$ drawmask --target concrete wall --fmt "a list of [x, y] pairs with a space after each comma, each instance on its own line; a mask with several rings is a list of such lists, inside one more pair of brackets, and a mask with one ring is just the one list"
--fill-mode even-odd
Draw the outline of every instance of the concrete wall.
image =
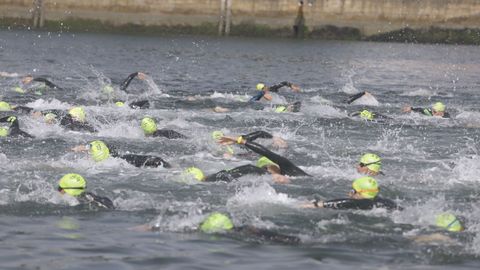
[[[332, 25], [342, 27], [346, 26], [360, 29], [362, 34], [369, 35], [398, 29], [406, 27], [417, 28], [423, 28], [434, 26], [449, 28], [480, 28], [480, 0], [305, 0], [304, 12], [307, 26], [310, 30], [326, 25]], [[114, 25], [120, 25], [130, 23], [144, 25], [198, 25], [206, 22], [217, 23], [219, 19], [220, 7], [220, 0], [44, 0], [45, 19], [56, 21], [72, 18], [77, 19], [90, 19], [99, 20]], [[232, 21], [234, 25], [245, 22], [266, 25], [273, 28], [291, 27], [296, 16], [298, 7], [297, 0], [232, 0]], [[0, 18], [30, 18], [34, 0], [0, 0]]]

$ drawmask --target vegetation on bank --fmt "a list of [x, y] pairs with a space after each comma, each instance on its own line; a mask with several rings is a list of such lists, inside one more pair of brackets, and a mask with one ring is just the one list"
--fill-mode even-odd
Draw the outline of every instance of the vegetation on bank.
[[[341, 40], [358, 40], [392, 42], [427, 43], [463, 44], [480, 45], [480, 29], [448, 29], [433, 27], [426, 29], [415, 29], [407, 28], [385, 33], [378, 34], [370, 36], [363, 36], [359, 29], [350, 27], [338, 27], [330, 25], [310, 29], [303, 27], [301, 38], [306, 39]], [[218, 35], [218, 25], [215, 23], [205, 23], [198, 25], [145, 25], [131, 24], [115, 25], [110, 23], [97, 20], [79, 19], [68, 19], [61, 21], [54, 21], [46, 20], [42, 30], [53, 32], [82, 32], [105, 33], [115, 33], [143, 35]], [[293, 38], [293, 29], [288, 27], [280, 28], [272, 28], [267, 25], [260, 25], [247, 22], [232, 25], [230, 35], [234, 36], [257, 37], [272, 37]], [[30, 29], [31, 20], [23, 19], [0, 18], [0, 28], [17, 29]]]

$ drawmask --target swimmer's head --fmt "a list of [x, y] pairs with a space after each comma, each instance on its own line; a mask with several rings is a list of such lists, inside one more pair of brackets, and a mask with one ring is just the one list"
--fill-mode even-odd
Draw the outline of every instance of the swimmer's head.
[[11, 105], [8, 103], [4, 101], [0, 101], [0, 111], [11, 111], [12, 109]]
[[432, 110], [436, 112], [445, 112], [446, 107], [444, 103], [440, 102], [436, 102], [432, 107]]
[[256, 164], [257, 167], [262, 168], [266, 167], [267, 166], [275, 166], [279, 168], [279, 165], [275, 163], [266, 157], [264, 156], [263, 156], [259, 158]]
[[109, 94], [110, 94], [114, 92], [114, 88], [110, 85], [105, 85], [102, 90], [104, 92], [102, 93]]
[[97, 162], [100, 162], [110, 157], [110, 152], [108, 146], [103, 142], [99, 140], [94, 141], [90, 142], [89, 147], [89, 152], [93, 160]]
[[58, 191], [62, 192], [62, 191], [72, 196], [78, 196], [85, 192], [86, 186], [86, 181], [81, 175], [73, 173], [71, 173], [63, 176], [60, 180], [58, 186]]
[[353, 189], [351, 193], [352, 195], [355, 194], [359, 194], [361, 198], [368, 199], [374, 199], [378, 193], [379, 189], [377, 181], [374, 178], [367, 176], [356, 179], [352, 184]]
[[212, 134], [212, 138], [215, 140], [219, 140], [220, 138], [224, 136], [224, 133], [221, 131], [216, 130], [218, 131], [213, 131]]
[[0, 127], [0, 137], [7, 137], [9, 133], [9, 128], [7, 127]]
[[381, 159], [378, 155], [371, 153], [367, 153], [363, 155], [362, 155], [360, 159], [359, 163], [357, 167], [357, 171], [361, 173], [367, 174], [376, 175], [380, 173], [381, 167]]
[[277, 113], [280, 113], [287, 112], [287, 107], [282, 105], [278, 106], [277, 106], [274, 111]]
[[210, 214], [202, 223], [200, 226], [201, 231], [205, 233], [216, 233], [225, 232], [233, 229], [234, 227], [232, 220], [226, 215], [218, 212], [213, 212], [215, 213]]
[[48, 113], [44, 115], [44, 121], [49, 124], [51, 124], [55, 123], [57, 116], [53, 113]]
[[80, 122], [84, 122], [86, 118], [86, 114], [84, 109], [81, 107], [72, 107], [68, 112], [68, 113], [73, 119], [78, 121]]
[[199, 181], [203, 181], [205, 180], [205, 176], [203, 172], [203, 171], [198, 168], [194, 167], [189, 167], [183, 172], [188, 175], [192, 175], [195, 179]]
[[31, 82], [33, 80], [33, 76], [32, 75], [28, 75], [22, 78], [22, 83], [27, 84]]
[[154, 119], [150, 117], [144, 117], [141, 122], [141, 127], [146, 135], [150, 135], [157, 131], [157, 127], [156, 123]]
[[442, 213], [438, 215], [437, 215], [435, 219], [435, 222], [437, 226], [445, 229], [449, 231], [456, 232], [463, 231], [464, 229], [461, 223], [455, 215], [448, 213]]
[[373, 120], [374, 118], [374, 114], [371, 112], [367, 110], [364, 110], [360, 112], [360, 116], [362, 119], [369, 120]]
[[118, 107], [122, 107], [126, 104], [125, 103], [121, 101], [117, 101], [116, 103], [115, 101], [115, 105]]
[[256, 86], [256, 89], [260, 91], [264, 90], [265, 86], [266, 85], [262, 83], [258, 83]]

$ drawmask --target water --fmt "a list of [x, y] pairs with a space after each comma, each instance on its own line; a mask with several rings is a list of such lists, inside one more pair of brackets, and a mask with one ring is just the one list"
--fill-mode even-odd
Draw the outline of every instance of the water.
[[[47, 75], [64, 89], [43, 96], [21, 95], [10, 91], [20, 77], [0, 78], [0, 90], [4, 100], [37, 108], [66, 109], [75, 104], [85, 104], [89, 120], [100, 132], [96, 135], [65, 131], [57, 126], [49, 126], [29, 116], [19, 116], [24, 129], [38, 138], [32, 140], [4, 139], [0, 140], [0, 215], [1, 269], [246, 269], [307, 269], [325, 266], [331, 269], [427, 269], [478, 268], [480, 252], [479, 164], [478, 133], [480, 118], [477, 95], [480, 49], [472, 46], [424, 45], [321, 41], [308, 41], [197, 37], [151, 37], [12, 31], [0, 31], [0, 71], [20, 74]], [[245, 177], [231, 183], [200, 183], [182, 181], [181, 173], [185, 167], [196, 166], [209, 173], [251, 162], [243, 159], [223, 160], [211, 155], [217, 149], [210, 138], [211, 131], [220, 129], [229, 134], [241, 134], [262, 129], [284, 138], [290, 146], [280, 152], [313, 176], [293, 178], [290, 185], [275, 185], [269, 177]], [[390, 212], [379, 209], [364, 211], [305, 210], [296, 206], [316, 194], [326, 199], [344, 197], [358, 173], [354, 169], [360, 155], [369, 150], [382, 156], [385, 175], [378, 177], [382, 196], [394, 199], [406, 210]], [[73, 153], [68, 149], [98, 137], [117, 146], [123, 152], [160, 155], [174, 165], [173, 170], [136, 168], [117, 158], [96, 165], [84, 155]], [[302, 100], [304, 105], [300, 113], [276, 114], [268, 110], [262, 112], [238, 107], [238, 100], [248, 99], [258, 82], [275, 83], [286, 80], [302, 86], [302, 94], [280, 90], [287, 101]], [[234, 233], [223, 236], [196, 233], [199, 221], [213, 210], [230, 213], [236, 226], [250, 225], [302, 238], [302, 244], [294, 245], [260, 240], [256, 237]], [[75, 203], [55, 191], [58, 179], [68, 172], [80, 173], [88, 180], [88, 190], [112, 198], [118, 210], [92, 212], [71, 207]], [[119, 84], [130, 72], [144, 71], [153, 79], [146, 82], [133, 81], [131, 95], [119, 94], [124, 99], [148, 98], [153, 101], [154, 109], [134, 110], [110, 106], [100, 90], [108, 83]], [[434, 214], [447, 210], [466, 218], [466, 232], [451, 235], [453, 243], [418, 243], [412, 240], [416, 236], [440, 232], [433, 225]], [[371, 91], [379, 102], [373, 109], [395, 118], [387, 123], [369, 123], [348, 117], [348, 113], [361, 109], [362, 105], [346, 106], [343, 102], [348, 95], [363, 90]], [[144, 115], [158, 117], [160, 126], [171, 128], [189, 136], [186, 140], [145, 139], [138, 125]], [[399, 113], [403, 105], [428, 106], [437, 101], [445, 101], [454, 118], [449, 121]], [[147, 223], [158, 223], [161, 232], [141, 232], [132, 228]], [[230, 114], [217, 114], [207, 109], [218, 104], [228, 105], [234, 109]], [[198, 101], [185, 101], [186, 96], [196, 96]], [[270, 141], [260, 141], [269, 147]]]

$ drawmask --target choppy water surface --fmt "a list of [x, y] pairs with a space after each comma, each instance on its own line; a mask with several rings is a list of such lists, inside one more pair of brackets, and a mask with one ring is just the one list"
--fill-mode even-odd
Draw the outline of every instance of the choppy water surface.
[[[96, 135], [65, 131], [57, 126], [51, 127], [29, 116], [19, 117], [24, 129], [37, 137], [31, 140], [5, 139], [0, 140], [0, 264], [2, 269], [190, 269], [307, 269], [322, 266], [332, 269], [425, 269], [480, 268], [480, 234], [478, 130], [480, 126], [478, 103], [480, 48], [463, 46], [245, 39], [223, 39], [196, 37], [150, 37], [9, 31], [0, 34], [0, 71], [21, 74], [46, 75], [65, 89], [42, 96], [20, 95], [10, 90], [20, 78], [0, 78], [0, 90], [4, 100], [37, 108], [66, 109], [76, 104], [86, 105], [87, 117], [100, 131]], [[289, 185], [275, 185], [269, 177], [245, 177], [231, 183], [185, 183], [179, 175], [184, 168], [195, 165], [208, 173], [253, 162], [247, 159], [223, 160], [211, 154], [217, 150], [210, 133], [218, 128], [229, 134], [240, 134], [262, 129], [283, 137], [290, 145], [282, 153], [314, 177], [294, 178]], [[303, 210], [296, 205], [318, 194], [326, 199], [344, 197], [358, 173], [354, 170], [359, 156], [368, 150], [382, 156], [385, 175], [378, 177], [382, 196], [394, 199], [406, 210], [390, 212], [379, 209], [366, 211]], [[229, 212], [237, 226], [251, 225], [302, 238], [300, 245], [266, 242], [244, 235], [213, 236], [195, 232], [199, 221], [211, 211]], [[173, 169], [139, 169], [115, 158], [97, 165], [85, 156], [72, 153], [70, 147], [99, 138], [115, 145], [123, 152], [160, 155], [174, 165]], [[302, 112], [281, 114], [241, 108], [238, 102], [253, 94], [256, 82], [271, 84], [285, 80], [299, 84], [304, 91], [296, 95], [286, 90], [280, 91], [287, 101], [302, 100]], [[94, 212], [77, 210], [55, 190], [59, 177], [68, 172], [80, 173], [88, 180], [88, 190], [111, 198], [119, 210]], [[137, 94], [119, 96], [127, 99], [150, 98], [155, 106], [147, 111], [113, 107], [102, 96], [100, 89], [108, 82], [118, 83], [130, 73], [141, 70], [153, 77], [148, 83], [135, 81], [130, 89]], [[437, 232], [433, 219], [435, 212], [450, 211], [466, 218], [466, 232], [450, 235], [456, 242], [419, 244], [412, 240], [415, 236]], [[363, 106], [347, 106], [342, 102], [348, 95], [364, 89], [374, 93], [380, 103], [374, 109], [394, 118], [386, 123], [368, 123], [347, 116]], [[157, 117], [162, 127], [172, 128], [189, 136], [187, 140], [144, 139], [138, 121], [145, 115]], [[445, 101], [454, 118], [450, 120], [400, 114], [402, 105], [428, 106], [436, 101]], [[160, 224], [161, 232], [138, 232], [129, 228], [150, 222]], [[229, 114], [217, 114], [206, 109], [217, 104], [230, 106], [235, 109]], [[197, 96], [197, 102], [184, 101], [185, 96]], [[270, 141], [260, 141], [269, 147]]]

